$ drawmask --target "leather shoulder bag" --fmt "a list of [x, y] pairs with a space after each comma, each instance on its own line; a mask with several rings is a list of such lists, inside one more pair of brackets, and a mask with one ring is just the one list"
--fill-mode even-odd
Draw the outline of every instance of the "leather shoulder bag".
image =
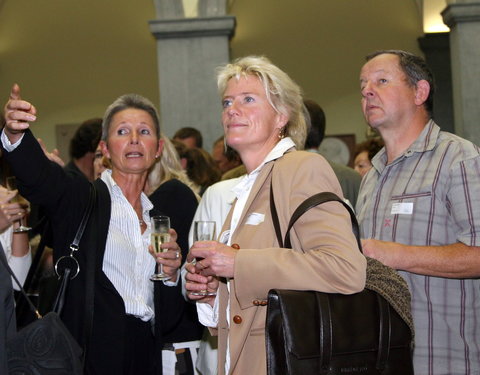
[[[352, 374], [361, 374], [408, 375], [413, 374], [412, 355], [412, 326], [409, 308], [409, 294], [407, 285], [395, 271], [372, 259], [367, 258], [367, 288], [361, 292], [351, 295], [346, 295], [314, 291], [270, 290], [268, 297], [266, 328], [267, 371], [269, 375]], [[353, 210], [335, 194], [327, 192], [317, 194], [304, 201], [293, 214], [283, 241], [274, 201], [272, 186], [270, 192], [270, 200], [271, 212], [278, 241], [281, 247], [291, 248], [289, 231], [300, 216], [308, 210], [324, 202], [335, 201], [343, 204], [350, 214], [353, 230], [361, 252], [361, 245], [358, 226]], [[368, 289], [369, 279], [382, 279], [387, 284], [393, 283], [397, 289], [401, 289], [406, 303], [398, 311], [391, 305], [395, 298], [388, 298], [388, 293], [382, 296], [382, 282], [378, 288]]]
[[[79, 265], [73, 254], [79, 249], [80, 241], [94, 205], [96, 193], [93, 183], [90, 188], [89, 202], [85, 210], [74, 240], [70, 246], [70, 255], [62, 257], [56, 262], [55, 269], [60, 279], [60, 285], [52, 312], [47, 313], [43, 318], [37, 310], [6, 261], [1, 257], [2, 262], [20, 289], [28, 304], [38, 319], [24, 327], [12, 337], [7, 340], [7, 353], [9, 374], [30, 374], [47, 375], [66, 374], [79, 375], [83, 374], [83, 357], [86, 353], [79, 345], [62, 322], [59, 316], [64, 304], [65, 294], [69, 280], [75, 277], [79, 271]], [[91, 288], [87, 284], [87, 291], [86, 308], [93, 313], [93, 294], [88, 292]], [[85, 326], [86, 339], [87, 343], [92, 323], [92, 317], [87, 315]], [[87, 274], [92, 272], [87, 269]]]

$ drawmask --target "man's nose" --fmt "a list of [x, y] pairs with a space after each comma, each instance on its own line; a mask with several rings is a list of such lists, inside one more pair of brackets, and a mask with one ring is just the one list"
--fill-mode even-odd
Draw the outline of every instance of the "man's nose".
[[368, 82], [364, 84], [361, 90], [361, 95], [364, 97], [371, 96], [374, 94], [372, 86], [370, 82]]

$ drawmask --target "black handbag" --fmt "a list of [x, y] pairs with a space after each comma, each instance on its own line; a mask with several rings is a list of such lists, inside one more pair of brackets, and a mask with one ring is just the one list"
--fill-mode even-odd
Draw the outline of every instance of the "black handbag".
[[[91, 184], [89, 201], [82, 218], [74, 240], [70, 246], [71, 254], [60, 258], [56, 263], [55, 269], [60, 278], [60, 285], [54, 305], [53, 310], [42, 317], [33, 304], [6, 261], [1, 256], [2, 262], [12, 276], [28, 304], [38, 319], [24, 327], [12, 337], [8, 339], [6, 344], [9, 374], [14, 375], [32, 374], [39, 375], [56, 375], [60, 374], [79, 375], [83, 374], [83, 357], [85, 353], [60, 319], [60, 314], [62, 310], [69, 280], [75, 277], [79, 271], [79, 265], [73, 254], [80, 248], [78, 246], [94, 204], [96, 194], [95, 189]], [[91, 322], [89, 317], [86, 326], [86, 332], [91, 329]]]
[[[351, 295], [346, 295], [313, 291], [270, 290], [268, 297], [266, 328], [267, 371], [268, 375], [350, 374], [361, 374], [408, 375], [413, 374], [412, 349], [413, 325], [406, 323], [405, 316], [392, 307], [393, 300], [387, 301], [381, 294], [374, 290], [365, 289], [361, 292]], [[350, 213], [353, 229], [361, 252], [361, 245], [358, 226], [355, 215], [349, 206], [335, 194], [326, 192], [317, 194], [304, 201], [293, 214], [283, 242], [271, 187], [270, 194], [270, 203], [272, 216], [278, 240], [281, 247], [291, 248], [289, 232], [296, 220], [309, 209], [325, 202], [334, 201], [342, 203]], [[406, 288], [405, 292], [409, 297], [408, 286], [395, 271], [372, 259], [367, 258], [367, 285], [369, 268], [384, 271], [387, 279], [391, 276], [401, 288]], [[380, 277], [372, 275], [372, 280]]]

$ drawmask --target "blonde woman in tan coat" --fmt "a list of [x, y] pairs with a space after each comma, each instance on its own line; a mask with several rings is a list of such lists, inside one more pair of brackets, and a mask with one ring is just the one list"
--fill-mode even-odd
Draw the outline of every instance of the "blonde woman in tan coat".
[[[279, 248], [270, 213], [269, 196], [272, 185], [281, 228], [283, 233], [293, 212], [306, 198], [323, 191], [331, 191], [343, 198], [340, 185], [327, 161], [319, 155], [296, 150], [304, 144], [306, 128], [302, 95], [299, 88], [286, 74], [264, 57], [244, 57], [220, 69], [218, 75], [218, 84], [223, 106], [222, 121], [227, 143], [239, 153], [248, 173], [233, 189], [237, 198], [224, 224], [217, 241], [198, 241], [190, 248], [186, 288], [192, 300], [196, 300], [200, 321], [219, 336], [219, 374], [266, 374], [265, 333], [266, 301], [269, 289], [314, 290], [349, 294], [361, 291], [365, 285], [366, 261], [358, 249], [352, 230], [348, 212], [337, 202], [326, 203], [310, 210], [299, 219], [291, 231], [292, 249]], [[203, 290], [216, 291], [216, 297], [195, 296], [190, 293]]]

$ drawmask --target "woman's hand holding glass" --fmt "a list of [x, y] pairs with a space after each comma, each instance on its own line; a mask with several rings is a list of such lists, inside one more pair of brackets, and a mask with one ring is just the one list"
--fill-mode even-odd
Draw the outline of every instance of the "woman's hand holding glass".
[[188, 263], [186, 269], [188, 272], [186, 276], [186, 288], [190, 299], [195, 300], [205, 298], [204, 302], [213, 303], [213, 298], [208, 299], [202, 295], [194, 295], [203, 290], [210, 292], [216, 291], [218, 287], [218, 277], [223, 277], [232, 278], [234, 274], [235, 257], [238, 250], [235, 248], [216, 241], [198, 241], [193, 244], [190, 250], [187, 260]]
[[19, 213], [15, 221], [14, 228], [14, 233], [25, 232], [31, 230], [31, 228], [23, 224], [23, 219], [28, 212], [29, 208], [29, 202], [18, 193], [17, 187], [16, 176], [11, 176], [6, 178], [7, 189], [16, 194], [11, 198], [10, 203], [15, 203], [25, 210], [24, 214]]
[[188, 258], [185, 267], [187, 271], [185, 278], [186, 278], [186, 283], [185, 287], [187, 291], [188, 297], [192, 300], [208, 303], [213, 306], [219, 284], [218, 278], [213, 276], [206, 276], [197, 271], [196, 266], [195, 260], [193, 257], [189, 263]]
[[[152, 281], [161, 280], [169, 280], [176, 283], [179, 268], [180, 268], [182, 260], [181, 251], [177, 243], [177, 234], [175, 230], [170, 228], [165, 232], [157, 227], [156, 233], [155, 231], [153, 222], [154, 218], [152, 218], [152, 243], [149, 247], [149, 251], [155, 258], [160, 270], [160, 274], [156, 272], [151, 278]], [[170, 238], [163, 238], [166, 240], [158, 244], [159, 248], [155, 245], [154, 240], [159, 234]]]
[[15, 226], [19, 227], [20, 223], [19, 220], [25, 217], [27, 213], [27, 208], [23, 205], [17, 202], [12, 203], [11, 200], [16, 196], [17, 192], [15, 191], [11, 191], [0, 185], [0, 208], [2, 212], [2, 221], [0, 225], [0, 231], [4, 230], [13, 224], [15, 230]]
[[[194, 224], [193, 238], [194, 242], [201, 241], [213, 241], [216, 236], [216, 223], [213, 221], [195, 221]], [[215, 296], [217, 291], [210, 291], [206, 289], [195, 291], [191, 291], [190, 294], [194, 296]], [[201, 262], [203, 258], [194, 258], [192, 262], [195, 264]], [[207, 280], [207, 283], [213, 281], [211, 280]]]

